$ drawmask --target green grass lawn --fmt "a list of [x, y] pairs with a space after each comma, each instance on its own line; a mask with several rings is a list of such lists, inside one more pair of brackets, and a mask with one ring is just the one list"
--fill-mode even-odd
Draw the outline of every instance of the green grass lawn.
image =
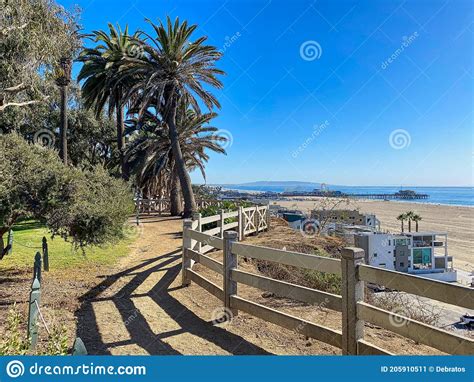
[[80, 249], [76, 249], [68, 242], [57, 236], [53, 240], [46, 227], [35, 221], [25, 221], [15, 225], [13, 228], [14, 233], [13, 248], [12, 253], [4, 257], [0, 262], [0, 269], [17, 268], [33, 268], [34, 257], [37, 251], [42, 252], [41, 248], [43, 235], [47, 238], [49, 251], [49, 262], [50, 270], [55, 270], [72, 268], [93, 265], [112, 265], [121, 257], [128, 254], [130, 250], [129, 246], [135, 241], [137, 234], [132, 226], [126, 230], [128, 233], [126, 238], [114, 244], [97, 247], [85, 247], [84, 252]]

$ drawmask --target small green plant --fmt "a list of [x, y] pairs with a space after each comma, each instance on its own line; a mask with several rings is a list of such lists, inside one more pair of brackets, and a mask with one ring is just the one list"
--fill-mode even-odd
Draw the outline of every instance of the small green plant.
[[48, 340], [45, 347], [44, 352], [40, 352], [45, 355], [69, 355], [69, 339], [67, 335], [66, 329], [64, 325], [55, 325], [50, 329], [50, 333], [48, 337]]
[[7, 316], [6, 331], [3, 342], [0, 343], [0, 356], [13, 355], [25, 355], [29, 354], [40, 355], [69, 355], [70, 341], [67, 334], [66, 327], [61, 324], [54, 323], [48, 328], [49, 334], [42, 322], [38, 322], [42, 334], [46, 334], [47, 338], [43, 342], [39, 342], [35, 350], [30, 350], [30, 342], [26, 337], [26, 325], [24, 317], [18, 310], [15, 304], [9, 311]]
[[27, 330], [23, 328], [22, 321], [22, 317], [20, 313], [16, 308], [15, 304], [9, 311], [7, 316], [6, 331], [5, 339], [0, 345], [0, 355], [23, 355], [27, 354], [29, 347], [29, 341], [27, 340], [25, 334]]

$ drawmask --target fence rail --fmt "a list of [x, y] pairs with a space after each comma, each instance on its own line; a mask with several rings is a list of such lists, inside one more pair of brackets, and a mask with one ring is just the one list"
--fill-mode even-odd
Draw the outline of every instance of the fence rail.
[[[364, 251], [359, 248], [344, 248], [340, 260], [245, 244], [237, 242], [237, 237], [241, 240], [252, 231], [248, 228], [252, 223], [257, 233], [260, 226], [254, 217], [259, 216], [268, 224], [268, 210], [252, 207], [247, 209], [240, 208], [237, 217], [238, 232], [228, 231], [224, 219], [236, 217], [235, 213], [224, 213], [211, 217], [202, 218], [197, 214], [194, 220], [185, 220], [183, 226], [183, 286], [194, 282], [222, 301], [225, 308], [235, 315], [242, 311], [269, 322], [342, 349], [342, 354], [361, 355], [392, 355], [392, 353], [369, 342], [364, 339], [364, 327], [366, 321], [418, 342], [450, 354], [474, 354], [474, 341], [470, 339], [379, 308], [365, 302], [365, 281], [464, 307], [473, 309], [474, 290], [464, 287], [364, 265]], [[342, 286], [342, 295], [333, 294], [251, 273], [238, 269], [237, 256], [241, 256], [324, 272], [341, 276]], [[288, 298], [342, 312], [342, 330], [335, 330], [245, 299], [238, 295], [238, 283], [274, 293], [279, 296]], [[221, 288], [191, 269], [195, 261], [223, 276], [223, 284]], [[204, 254], [214, 249], [224, 250], [222, 263]], [[201, 232], [203, 222], [221, 222], [219, 232], [214, 229]], [[264, 211], [264, 216], [260, 215], [259, 211]]]

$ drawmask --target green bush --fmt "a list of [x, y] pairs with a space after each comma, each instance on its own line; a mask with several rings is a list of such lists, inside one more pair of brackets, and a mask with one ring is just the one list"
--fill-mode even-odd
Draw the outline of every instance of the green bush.
[[97, 245], [114, 241], [123, 237], [122, 227], [133, 209], [133, 197], [129, 187], [124, 181], [110, 177], [102, 168], [96, 168], [90, 171], [82, 171], [73, 167], [64, 166], [55, 151], [29, 143], [16, 134], [0, 135], [0, 259], [4, 251], [3, 236], [18, 220], [34, 218], [45, 224], [53, 235], [59, 235], [78, 246]]

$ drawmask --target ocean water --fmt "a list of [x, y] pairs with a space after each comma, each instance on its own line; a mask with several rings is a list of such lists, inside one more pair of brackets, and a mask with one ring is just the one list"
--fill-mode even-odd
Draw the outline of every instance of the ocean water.
[[[405, 201], [410, 202], [438, 204], [468, 206], [474, 206], [474, 187], [406, 187], [402, 188], [416, 191], [418, 193], [424, 193], [429, 195], [429, 199], [424, 200]], [[327, 186], [328, 190], [359, 194], [370, 193], [394, 193], [400, 190], [400, 187], [360, 186]], [[293, 191], [294, 189], [276, 186], [264, 186], [226, 185], [225, 188], [236, 190], [249, 191], [276, 192]], [[312, 188], [306, 188], [297, 187], [298, 191], [311, 191]]]

